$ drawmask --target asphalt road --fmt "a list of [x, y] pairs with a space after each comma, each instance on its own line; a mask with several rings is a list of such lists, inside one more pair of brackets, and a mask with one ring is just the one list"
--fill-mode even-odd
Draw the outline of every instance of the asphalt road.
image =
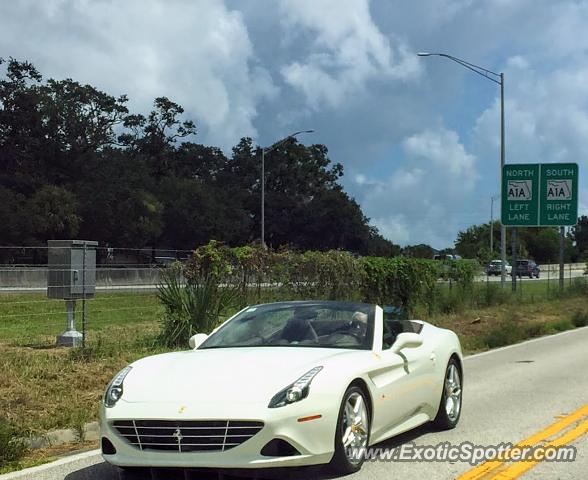
[[[559, 278], [559, 271], [550, 271], [549, 274], [545, 271], [540, 271], [540, 278], [531, 278], [525, 277], [517, 280], [523, 282], [543, 280], [549, 280], [556, 283]], [[583, 270], [579, 269], [570, 270], [566, 269], [564, 273], [564, 281], [569, 282], [570, 278], [578, 278], [585, 277]], [[501, 276], [492, 276], [480, 275], [475, 277], [475, 282], [483, 282], [487, 281], [494, 282], [501, 282]], [[512, 277], [507, 274], [506, 279], [507, 283], [510, 283], [512, 281]]]
[[[127, 285], [97, 285], [95, 290], [104, 292], [105, 291], [117, 292], [126, 291], [157, 291], [159, 285], [155, 284], [131, 284]], [[46, 286], [25, 287], [5, 286], [0, 286], [0, 293], [25, 293], [46, 292]], [[549, 274], [545, 271], [541, 271], [540, 278], [531, 278], [525, 277], [520, 281], [524, 282], [550, 279], [552, 282], [556, 282], [559, 277], [559, 271], [551, 271]], [[564, 277], [567, 282], [574, 278], [586, 277], [583, 269], [566, 269]], [[501, 276], [487, 276], [484, 274], [475, 276], [475, 282], [501, 282]], [[506, 281], [510, 283], [512, 277], [507, 274]], [[272, 284], [265, 284], [261, 287], [272, 287]]]
[[[566, 416], [588, 404], [588, 327], [469, 357], [465, 360], [465, 382], [462, 420], [454, 431], [436, 432], [427, 427], [421, 427], [377, 446], [394, 447], [412, 442], [418, 445], [435, 445], [447, 441], [457, 445], [465, 441], [484, 446], [506, 442], [517, 443], [543, 430], [553, 423], [565, 421]], [[395, 478], [411, 480], [457, 479], [473, 468], [467, 463], [438, 462], [434, 463], [420, 462], [403, 463], [378, 461], [365, 464], [361, 472], [344, 478], [377, 480]], [[118, 476], [116, 470], [101, 461], [99, 454], [94, 451], [14, 475], [0, 476], [0, 480], [14, 479], [25, 480], [116, 480]], [[522, 479], [588, 479], [588, 435], [581, 435], [570, 444], [577, 447], [578, 455], [574, 463], [539, 463], [520, 477], [505, 472], [499, 477], [495, 477], [496, 472], [482, 478]], [[319, 470], [309, 469], [278, 476], [295, 480], [311, 480], [328, 478]], [[580, 423], [576, 420], [551, 438], [568, 432]], [[585, 426], [588, 412], [583, 418]], [[158, 478], [173, 478], [167, 475]]]

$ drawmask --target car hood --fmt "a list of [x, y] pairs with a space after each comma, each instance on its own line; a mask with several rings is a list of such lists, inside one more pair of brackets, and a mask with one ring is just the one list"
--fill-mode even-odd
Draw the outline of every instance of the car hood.
[[323, 348], [291, 347], [240, 347], [234, 348], [206, 349], [169, 353], [145, 358], [132, 364], [132, 369], [124, 381], [124, 390], [123, 399], [128, 402], [174, 402], [180, 399], [184, 402], [196, 401], [201, 402], [216, 402], [229, 400], [243, 402], [269, 402], [271, 397], [315, 366], [324, 366], [338, 356], [353, 354], [358, 351]]

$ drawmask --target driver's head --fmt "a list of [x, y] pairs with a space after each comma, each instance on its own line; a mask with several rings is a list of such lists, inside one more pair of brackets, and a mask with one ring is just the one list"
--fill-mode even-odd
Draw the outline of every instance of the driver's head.
[[361, 322], [365, 324], [367, 324], [368, 320], [368, 316], [366, 313], [358, 311], [356, 311], [352, 316], [352, 320]]

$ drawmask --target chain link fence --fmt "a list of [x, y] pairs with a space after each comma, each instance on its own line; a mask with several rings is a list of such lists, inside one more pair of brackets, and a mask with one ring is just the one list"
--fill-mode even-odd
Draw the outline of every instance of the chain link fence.
[[[96, 263], [90, 262], [86, 265], [74, 265], [70, 262], [48, 264], [51, 254], [50, 247], [0, 247], [0, 343], [41, 348], [57, 344], [59, 336], [73, 328], [80, 333], [80, 341], [88, 345], [119, 342], [130, 337], [136, 339], [156, 335], [163, 310], [157, 298], [157, 290], [162, 278], [162, 269], [174, 262], [183, 262], [189, 258], [192, 251], [148, 248], [143, 249], [99, 247], [94, 249]], [[67, 298], [51, 298], [61, 290], [74, 289], [73, 283], [77, 284], [77, 290]], [[51, 247], [65, 249], [69, 247]]]
[[[157, 336], [165, 310], [157, 298], [158, 286], [162, 281], [162, 270], [174, 262], [184, 262], [191, 256], [192, 251], [155, 248], [113, 248], [106, 246], [95, 247], [96, 264], [87, 266], [81, 270], [69, 264], [49, 266], [50, 247], [0, 247], [0, 344], [45, 348], [57, 344], [60, 335], [74, 327], [82, 335], [84, 346], [144, 342]], [[517, 289], [519, 294], [541, 295], [559, 289], [559, 264], [540, 265], [540, 278], [517, 278]], [[82, 290], [70, 300], [48, 297], [48, 283], [51, 268], [63, 269], [63, 285], [52, 285], [53, 288], [70, 285], [72, 274], [95, 280], [95, 288], [82, 280]], [[572, 286], [577, 279], [585, 279], [586, 264], [565, 264], [565, 287]], [[481, 274], [474, 279], [481, 289], [483, 283], [500, 286], [500, 277]], [[511, 278], [509, 274], [504, 288], [511, 290]]]
[[[531, 288], [537, 292], [555, 290], [560, 288], [560, 264], [537, 264], [539, 270], [536, 275], [516, 275], [517, 291], [526, 288]], [[573, 285], [575, 281], [584, 281], [581, 279], [588, 279], [587, 271], [587, 264], [583, 262], [581, 263], [574, 263], [564, 264], [564, 288]], [[482, 273], [476, 277], [476, 281], [490, 283], [501, 282], [501, 275], [490, 275], [487, 273]], [[505, 284], [505, 288], [512, 289], [512, 275], [507, 274]]]

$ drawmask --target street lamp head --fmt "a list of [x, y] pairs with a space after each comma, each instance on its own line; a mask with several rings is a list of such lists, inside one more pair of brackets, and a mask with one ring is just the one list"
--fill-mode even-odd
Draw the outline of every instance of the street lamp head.
[[423, 57], [430, 56], [433, 54], [426, 52], [419, 52], [418, 51], [417, 56]]
[[305, 133], [314, 133], [314, 129], [308, 129], [310, 130], [306, 130], [298, 131], [296, 132], [291, 134], [287, 137], [285, 138], [290, 138], [295, 137], [300, 134]]

